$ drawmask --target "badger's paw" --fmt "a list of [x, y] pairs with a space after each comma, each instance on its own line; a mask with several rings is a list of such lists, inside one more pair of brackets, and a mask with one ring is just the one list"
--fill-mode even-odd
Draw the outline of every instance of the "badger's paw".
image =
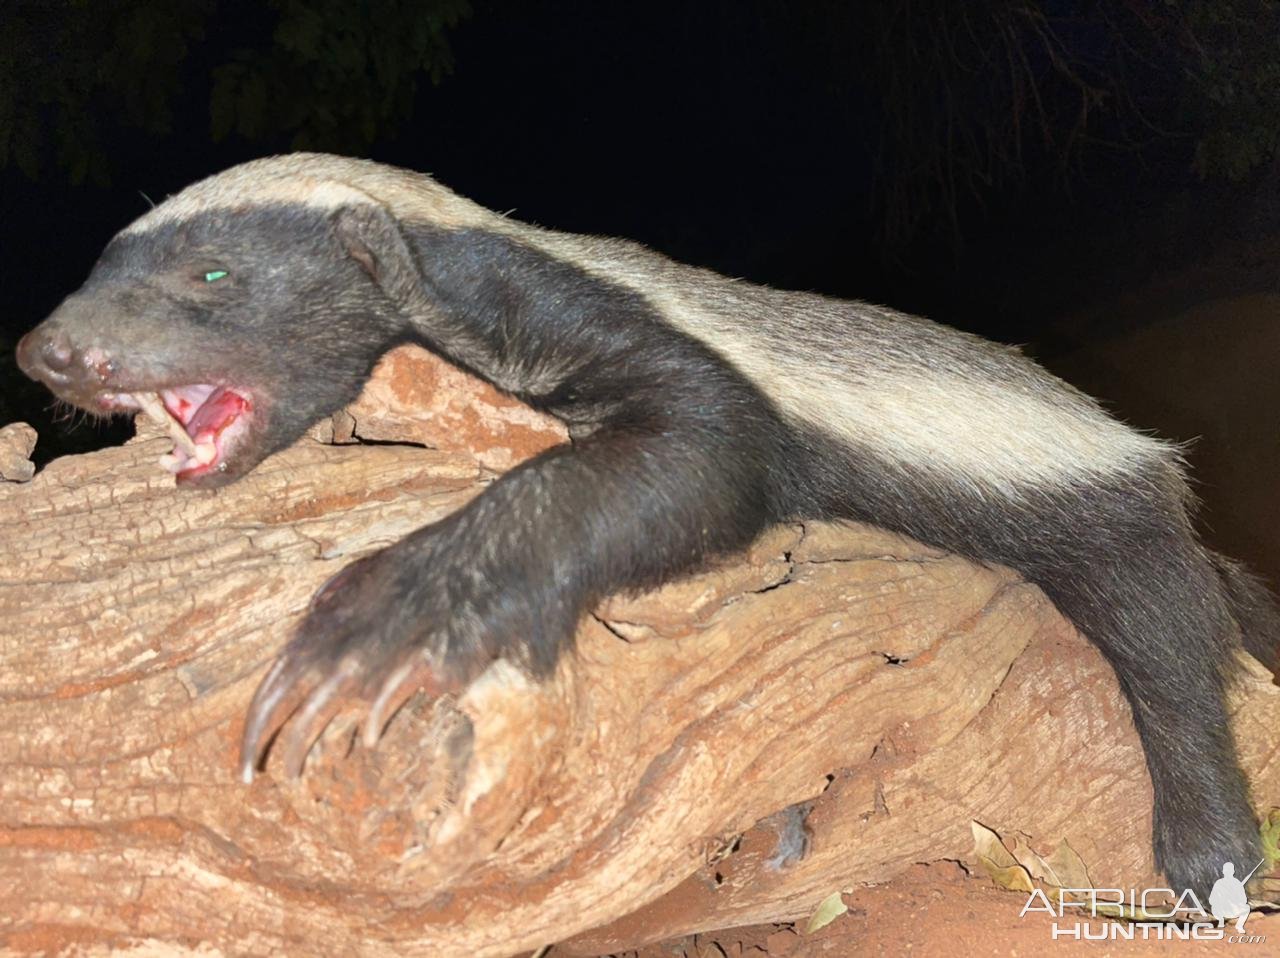
[[1158, 792], [1153, 836], [1156, 861], [1176, 896], [1191, 889], [1203, 906], [1208, 907], [1210, 894], [1218, 880], [1234, 875], [1236, 879], [1267, 876], [1268, 869], [1258, 827], [1248, 803], [1239, 798], [1244, 790], [1236, 772], [1224, 763], [1216, 772], [1217, 779], [1210, 777], [1207, 761], [1202, 770], [1206, 781], [1228, 783], [1194, 804], [1179, 795]]
[[261, 682], [249, 707], [242, 739], [239, 770], [243, 781], [251, 781], [269, 745], [277, 738], [287, 775], [300, 776], [308, 753], [337, 714], [351, 710], [361, 712], [361, 738], [367, 747], [376, 745], [388, 721], [407, 700], [421, 690], [433, 696], [459, 692], [497, 658], [491, 645], [458, 640], [466, 632], [434, 596], [443, 591], [413, 575], [422, 567], [394, 554], [394, 547], [363, 558], [345, 567], [317, 592], [298, 631]]

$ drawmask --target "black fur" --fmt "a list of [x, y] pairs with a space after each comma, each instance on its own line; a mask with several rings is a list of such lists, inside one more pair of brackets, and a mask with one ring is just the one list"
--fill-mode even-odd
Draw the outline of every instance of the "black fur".
[[[979, 494], [938, 468], [910, 469], [786, 420], [763, 393], [712, 348], [675, 329], [645, 297], [502, 234], [398, 223], [387, 211], [369, 205], [325, 213], [282, 206], [213, 216], [113, 242], [84, 288], [18, 350], [25, 369], [82, 404], [98, 389], [147, 390], [175, 382], [227, 382], [251, 388], [262, 407], [251, 444], [227, 474], [201, 480], [212, 485], [242, 472], [354, 397], [380, 354], [398, 342], [415, 340], [569, 424], [576, 442], [547, 452], [504, 476], [463, 510], [348, 568], [319, 594], [300, 630], [258, 692], [247, 725], [243, 765], [250, 773], [269, 737], [302, 705], [288, 744], [298, 766], [342, 693], [375, 701], [404, 666], [427, 661], [415, 681], [434, 689], [457, 688], [501, 657], [543, 676], [554, 666], [585, 610], [609, 593], [652, 587], [746, 545], [769, 523], [796, 518], [850, 518], [875, 523], [978, 560], [1010, 565], [1038, 585], [1111, 661], [1132, 707], [1156, 791], [1155, 848], [1172, 883], [1205, 892], [1226, 859], [1246, 874], [1259, 858], [1258, 835], [1227, 725], [1223, 696], [1233, 642], [1242, 627], [1249, 648], [1270, 661], [1280, 622], [1266, 590], [1236, 566], [1199, 546], [1188, 520], [1189, 493], [1175, 464], [1156, 460], [1140, 475], [1005, 496]], [[107, 351], [116, 367], [68, 383], [40, 360], [54, 342]], [[211, 291], [182, 278], [211, 267], [229, 268], [235, 283]]]

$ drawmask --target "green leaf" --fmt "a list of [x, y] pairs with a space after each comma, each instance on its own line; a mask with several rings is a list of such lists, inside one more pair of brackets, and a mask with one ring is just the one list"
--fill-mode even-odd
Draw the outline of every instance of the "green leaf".
[[849, 910], [838, 891], [832, 893], [821, 902], [807, 921], [805, 928], [805, 934], [811, 934], [824, 927]]

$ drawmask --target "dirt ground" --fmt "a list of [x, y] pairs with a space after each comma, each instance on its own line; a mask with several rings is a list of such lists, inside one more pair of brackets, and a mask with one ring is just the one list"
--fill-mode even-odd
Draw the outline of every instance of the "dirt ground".
[[[1024, 894], [998, 889], [989, 880], [966, 875], [957, 865], [919, 866], [890, 883], [859, 889], [843, 896], [848, 912], [815, 933], [804, 934], [800, 925], [761, 925], [688, 937], [624, 953], [620, 958], [804, 958], [811, 956], [1014, 956], [1072, 955], [1121, 956], [1230, 954], [1266, 956], [1280, 954], [1280, 914], [1251, 915], [1246, 924], [1246, 940], [1140, 940], [1141, 931], [1136, 929], [1134, 940], [1086, 941], [1054, 934], [1054, 920], [1041, 912], [1018, 916], [1026, 900]], [[554, 946], [545, 958], [563, 958], [577, 952]], [[1090, 933], [1103, 934], [1105, 924], [1093, 921]], [[1062, 929], [1075, 929], [1074, 920], [1056, 920]]]

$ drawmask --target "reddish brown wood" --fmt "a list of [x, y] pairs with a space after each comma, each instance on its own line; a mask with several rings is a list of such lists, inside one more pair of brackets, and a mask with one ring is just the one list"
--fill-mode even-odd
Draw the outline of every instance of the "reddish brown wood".
[[[562, 438], [558, 428], [411, 350], [397, 354], [336, 433], [436, 445], [330, 445], [308, 438], [220, 492], [180, 492], [154, 463], [168, 443], [151, 432], [121, 448], [56, 460], [28, 483], [0, 483], [0, 873], [0, 940], [12, 953], [147, 946], [231, 954], [503, 955], [572, 937], [579, 953], [610, 951], [697, 930], [804, 916], [831, 891], [891, 879], [913, 863], [967, 858], [971, 818], [1049, 849], [1065, 836], [1101, 880], [1129, 884], [1149, 875], [1150, 787], [1129, 717], [1109, 670], [1038, 592], [1006, 571], [986, 569], [873, 529], [830, 525], [778, 528], [723, 567], [639, 598], [610, 600], [581, 626], [577, 650], [544, 686], [499, 666], [454, 701], [411, 701], [375, 752], [354, 745], [351, 716], [333, 724], [300, 782], [282, 780], [275, 756], [252, 787], [238, 783], [234, 763], [244, 709], [255, 685], [318, 586], [343, 564], [461, 506], [500, 469]], [[1239, 690], [1236, 727], [1259, 802], [1280, 793], [1273, 743], [1280, 707], [1267, 674], [1252, 670]], [[814, 799], [812, 854], [781, 874], [765, 867], [774, 836], [760, 820], [788, 804]], [[461, 773], [449, 760], [465, 731], [475, 744]], [[418, 397], [419, 382], [434, 382], [441, 393]], [[395, 406], [441, 412], [396, 417]]]

